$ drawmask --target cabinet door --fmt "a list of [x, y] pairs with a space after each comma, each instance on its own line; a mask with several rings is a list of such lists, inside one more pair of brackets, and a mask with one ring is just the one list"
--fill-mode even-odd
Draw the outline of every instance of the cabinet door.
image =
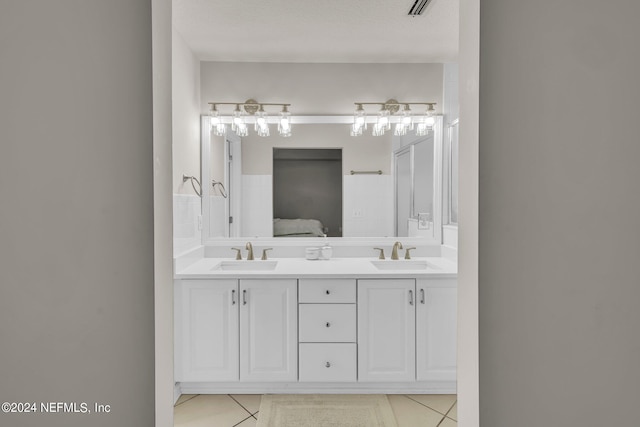
[[240, 280], [240, 381], [297, 381], [297, 280], [259, 280]]
[[415, 381], [415, 279], [382, 279], [380, 280], [358, 280], [358, 381]]
[[239, 377], [239, 365], [238, 340], [239, 332], [238, 303], [238, 280], [185, 280], [176, 282], [175, 293], [175, 381], [237, 381]]
[[457, 326], [456, 322], [457, 302], [457, 292], [455, 280], [430, 280], [428, 287], [426, 282], [418, 281], [417, 308], [417, 332], [416, 336], [417, 352], [417, 380], [422, 381], [456, 381], [456, 352]]

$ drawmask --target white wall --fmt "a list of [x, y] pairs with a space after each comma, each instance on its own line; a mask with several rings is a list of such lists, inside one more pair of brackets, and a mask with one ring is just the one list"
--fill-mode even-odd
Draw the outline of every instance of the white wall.
[[200, 63], [177, 30], [173, 27], [172, 32], [172, 122], [173, 148], [174, 193], [183, 194], [195, 194], [189, 182], [183, 183], [182, 175], [196, 176], [200, 181], [200, 104], [201, 100], [200, 85]]
[[179, 33], [173, 27], [172, 34], [172, 124], [173, 150], [173, 187], [174, 195], [173, 210], [174, 254], [179, 254], [201, 244], [202, 237], [200, 220], [201, 212], [201, 198], [196, 195], [190, 181], [183, 182], [183, 175], [194, 176], [201, 182], [200, 127], [200, 63]]
[[[443, 103], [444, 135], [445, 142], [444, 146], [447, 146], [446, 142], [450, 137], [450, 127], [452, 122], [459, 119], [459, 67], [457, 63], [448, 63], [444, 65]], [[445, 225], [443, 228], [443, 256], [455, 259], [457, 258], [458, 238], [458, 234], [457, 225]], [[448, 199], [444, 193], [448, 189], [443, 187], [443, 203]], [[449, 180], [443, 176], [443, 182], [445, 186], [449, 186]], [[443, 170], [448, 171], [447, 165], [443, 165]]]
[[[209, 110], [208, 102], [243, 102], [250, 97], [260, 102], [291, 103], [290, 111], [294, 114], [352, 114], [355, 109], [354, 102], [383, 102], [393, 97], [399, 101], [412, 101], [437, 102], [436, 111], [442, 111], [443, 64], [353, 64], [265, 63], [235, 63], [201, 62], [202, 91], [201, 100], [201, 112], [206, 115]], [[379, 107], [371, 106], [367, 110], [373, 113], [378, 111]], [[225, 112], [231, 112], [234, 106], [225, 106]]]
[[[457, 361], [458, 421], [460, 426], [475, 427], [479, 426], [479, 382], [478, 287], [478, 262], [479, 162], [479, 72], [480, 50], [479, 46], [480, 32], [480, 0], [460, 0], [459, 96], [460, 130], [459, 214], [458, 285], [458, 334]], [[495, 411], [501, 411], [500, 407], [495, 407]], [[492, 425], [488, 422], [483, 427]]]
[[443, 76], [444, 80], [443, 87], [443, 107], [444, 123], [445, 127], [455, 120], [459, 119], [459, 67], [457, 63], [446, 63], [444, 66], [444, 71]]
[[153, 216], [154, 232], [153, 236], [154, 252], [154, 281], [155, 355], [154, 359], [155, 373], [155, 427], [173, 427], [174, 380], [173, 375], [173, 284], [172, 187], [172, 106], [171, 102], [172, 82], [172, 44], [171, 17], [172, 7], [171, 0], [152, 0], [152, 16], [153, 104], [153, 195], [154, 205]]

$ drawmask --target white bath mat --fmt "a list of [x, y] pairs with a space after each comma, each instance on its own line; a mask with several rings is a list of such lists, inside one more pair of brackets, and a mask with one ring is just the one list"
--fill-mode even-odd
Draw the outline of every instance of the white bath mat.
[[257, 427], [397, 427], [394, 415], [386, 395], [264, 395], [262, 398], [258, 418]]

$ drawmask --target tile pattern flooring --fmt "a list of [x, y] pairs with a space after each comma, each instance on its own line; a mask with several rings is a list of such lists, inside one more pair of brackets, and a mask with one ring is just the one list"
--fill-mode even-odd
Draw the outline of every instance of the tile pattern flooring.
[[[174, 427], [256, 427], [261, 399], [261, 395], [182, 395], [176, 403], [174, 411]], [[457, 404], [456, 395], [387, 395], [399, 427], [457, 427]]]

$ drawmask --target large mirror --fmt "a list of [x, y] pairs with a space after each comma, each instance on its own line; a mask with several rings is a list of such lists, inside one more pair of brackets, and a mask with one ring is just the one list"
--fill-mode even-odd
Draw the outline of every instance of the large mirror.
[[390, 132], [382, 136], [365, 135], [357, 137], [349, 136], [348, 116], [319, 116], [293, 117], [293, 135], [286, 138], [275, 135], [261, 138], [255, 134], [240, 138], [230, 131], [225, 137], [214, 136], [210, 129], [209, 116], [202, 116], [203, 234], [204, 243], [226, 238], [290, 238], [327, 236], [337, 238], [415, 237], [428, 242], [441, 243], [441, 218], [442, 118], [438, 117], [433, 131], [425, 136], [406, 135], [397, 137]]

